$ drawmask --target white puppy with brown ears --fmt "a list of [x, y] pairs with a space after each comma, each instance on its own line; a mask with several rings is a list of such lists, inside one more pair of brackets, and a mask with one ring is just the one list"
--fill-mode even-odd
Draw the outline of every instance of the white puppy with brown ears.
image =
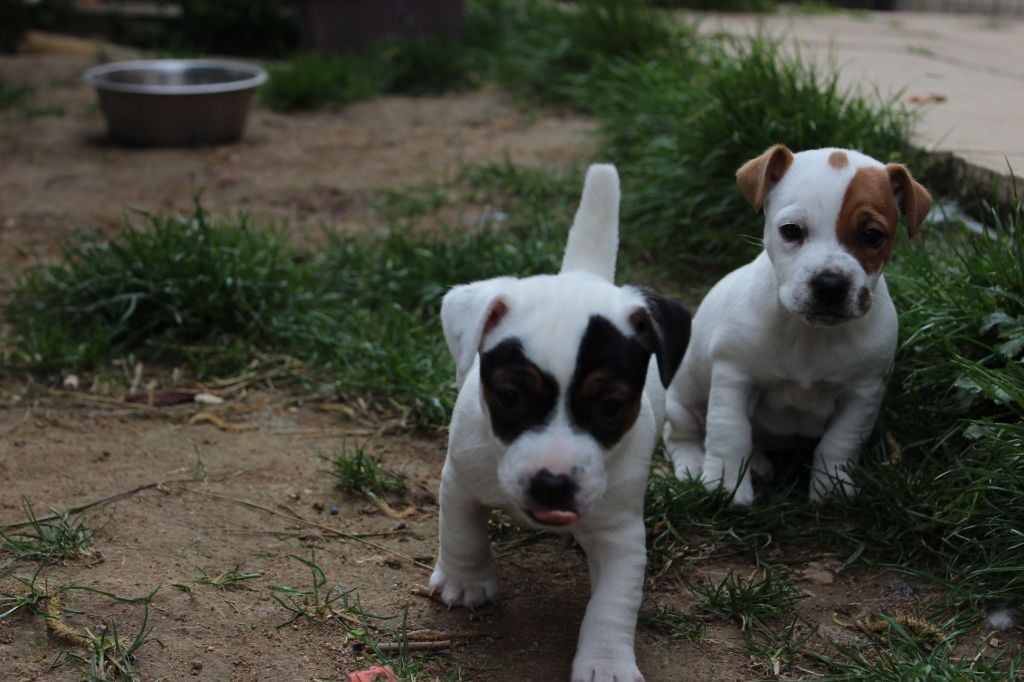
[[429, 587], [447, 604], [474, 607], [497, 596], [496, 574], [488, 540], [488, 516], [496, 506], [508, 510], [521, 524], [572, 533], [587, 553], [592, 588], [572, 669], [572, 680], [633, 682], [642, 679], [635, 662], [634, 638], [645, 568], [644, 494], [650, 460], [664, 423], [664, 391], [683, 356], [688, 341], [690, 316], [683, 307], [640, 289], [613, 285], [618, 239], [619, 182], [614, 166], [597, 164], [589, 169], [579, 209], [571, 230], [560, 274], [520, 278], [502, 277], [454, 287], [443, 299], [441, 314], [445, 337], [456, 363], [460, 390], [453, 413], [440, 491], [440, 549]]
[[930, 209], [931, 197], [901, 164], [884, 164], [856, 151], [828, 148], [793, 153], [783, 145], [775, 145], [737, 170], [737, 181], [748, 202], [765, 213], [764, 250], [755, 260], [724, 277], [711, 289], [694, 316], [692, 341], [667, 397], [666, 444], [678, 478], [701, 477], [709, 489], [722, 485], [739, 505], [750, 505], [754, 498], [750, 472], [769, 475], [771, 466], [759, 448], [779, 446], [792, 437], [816, 440], [809, 497], [820, 503], [840, 485], [847, 494], [855, 494], [849, 471], [874, 426], [897, 341], [897, 315], [881, 271], [890, 257], [901, 215], [912, 237]]

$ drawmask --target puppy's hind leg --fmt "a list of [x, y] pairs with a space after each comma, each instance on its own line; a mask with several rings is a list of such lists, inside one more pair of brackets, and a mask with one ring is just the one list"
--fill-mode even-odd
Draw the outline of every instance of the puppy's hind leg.
[[704, 442], [705, 436], [704, 407], [688, 379], [683, 367], [666, 395], [666, 422], [664, 437], [667, 453], [673, 464], [676, 477], [682, 481], [688, 478], [698, 479], [701, 475], [705, 454]]
[[471, 608], [495, 599], [498, 591], [494, 563], [491, 555], [487, 527], [489, 510], [475, 499], [468, 488], [459, 485], [446, 465], [442, 478], [440, 497], [439, 551], [437, 561], [429, 582], [431, 593], [440, 593], [441, 600], [449, 606], [463, 606]]

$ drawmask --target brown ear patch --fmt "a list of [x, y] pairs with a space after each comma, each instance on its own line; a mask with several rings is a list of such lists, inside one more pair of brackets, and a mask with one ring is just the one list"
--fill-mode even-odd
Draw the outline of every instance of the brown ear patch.
[[932, 203], [931, 196], [925, 188], [914, 180], [907, 168], [901, 164], [890, 163], [886, 167], [892, 191], [895, 197], [897, 204], [906, 224], [909, 236], [914, 237], [918, 233], [920, 225], [929, 213]]
[[744, 163], [738, 170], [736, 174], [737, 182], [742, 192], [750, 204], [758, 211], [762, 210], [766, 198], [771, 189], [780, 181], [793, 162], [793, 154], [785, 145], [775, 144], [759, 156]]
[[848, 166], [849, 162], [848, 156], [845, 152], [837, 150], [831, 153], [828, 158], [828, 162], [831, 167], [835, 169], [840, 170]]
[[[846, 190], [837, 220], [836, 229], [840, 243], [859, 261], [866, 273], [872, 274], [880, 270], [890, 258], [895, 238], [899, 215], [897, 203], [890, 184], [889, 173], [885, 168], [869, 167], [857, 170]], [[877, 230], [883, 234], [882, 242], [875, 246], [872, 238]]]

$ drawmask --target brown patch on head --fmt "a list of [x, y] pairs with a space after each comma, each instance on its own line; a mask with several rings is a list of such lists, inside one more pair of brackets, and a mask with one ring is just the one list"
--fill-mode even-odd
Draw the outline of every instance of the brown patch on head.
[[844, 152], [838, 150], [831, 153], [828, 158], [828, 162], [831, 167], [838, 170], [845, 168], [849, 163], [848, 155]]
[[773, 187], [780, 181], [791, 165], [793, 160], [793, 154], [785, 145], [775, 144], [759, 156], [746, 162], [736, 173], [737, 182], [741, 190], [748, 201], [758, 212], [763, 208], [766, 197]]
[[859, 261], [866, 273], [872, 274], [880, 270], [890, 258], [897, 228], [899, 212], [886, 169], [877, 166], [857, 169], [846, 190], [837, 221], [836, 229], [840, 243]]

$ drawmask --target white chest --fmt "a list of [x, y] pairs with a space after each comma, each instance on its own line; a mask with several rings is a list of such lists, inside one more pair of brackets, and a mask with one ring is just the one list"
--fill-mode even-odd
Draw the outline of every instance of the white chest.
[[803, 384], [791, 381], [777, 381], [760, 387], [754, 392], [752, 420], [759, 431], [775, 436], [801, 436], [817, 438], [823, 434], [844, 392], [843, 385], [826, 380]]

